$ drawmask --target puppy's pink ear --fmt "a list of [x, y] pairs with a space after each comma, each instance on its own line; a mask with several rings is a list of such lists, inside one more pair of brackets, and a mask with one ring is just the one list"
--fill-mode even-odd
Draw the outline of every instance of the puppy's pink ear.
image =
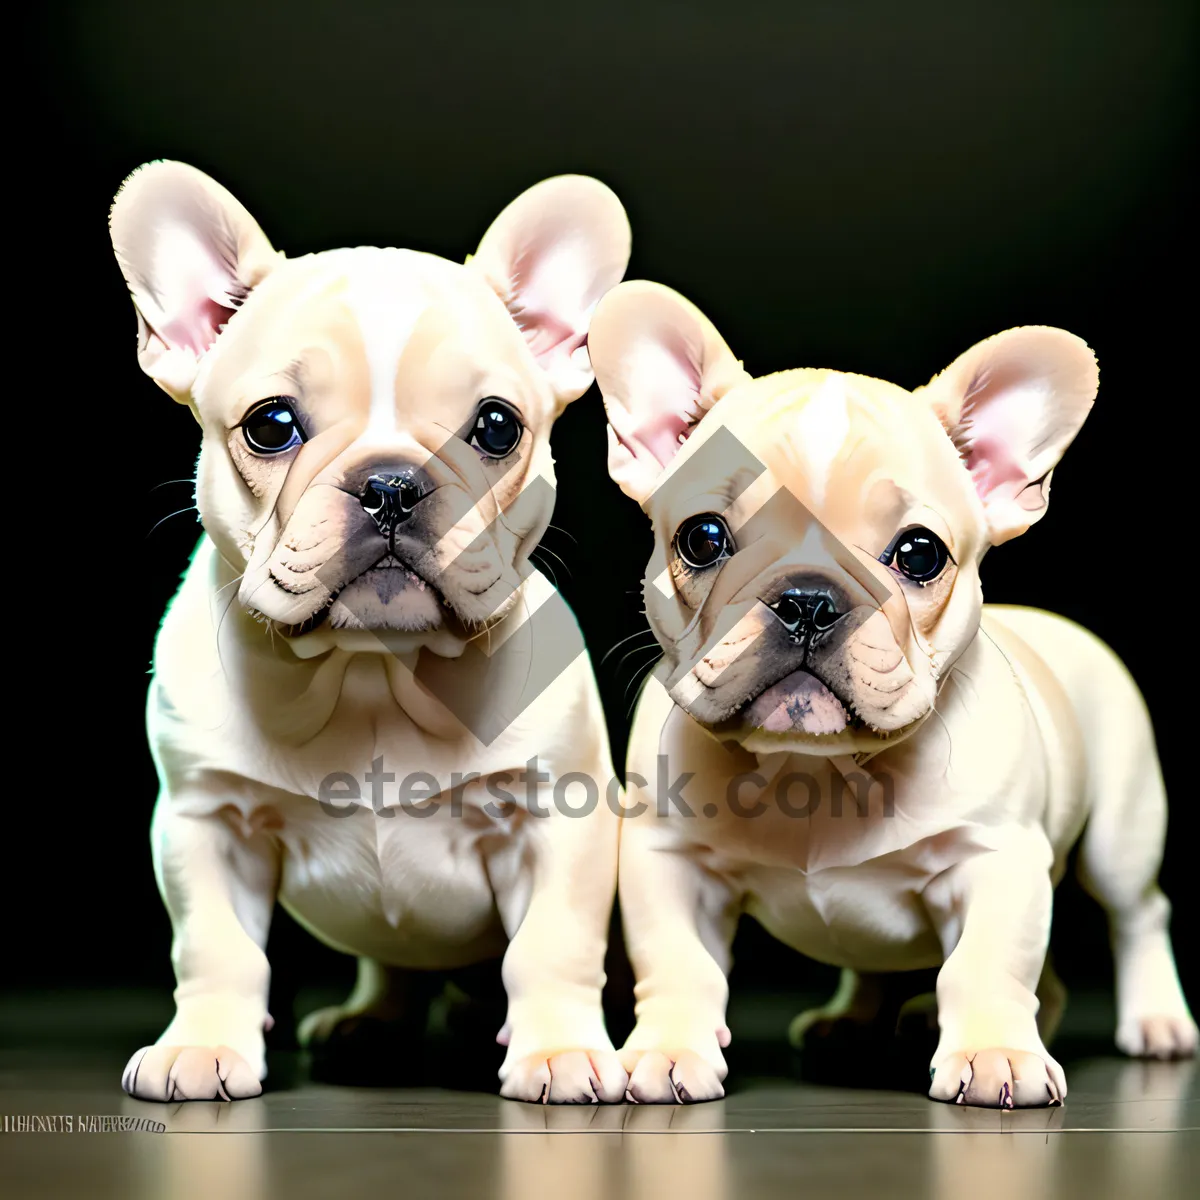
[[998, 545], [1026, 531], [1047, 509], [1052, 471], [1088, 416], [1098, 389], [1098, 366], [1093, 352], [1079, 337], [1050, 327], [1019, 327], [986, 339], [970, 349], [917, 393], [926, 396], [963, 457], [985, 510], [991, 544]]
[[631, 250], [631, 233], [627, 215], [615, 194], [598, 180], [568, 174], [542, 181], [512, 201], [488, 228], [475, 254], [467, 259], [505, 303], [536, 358], [549, 377], [560, 407], [584, 394], [593, 378], [586, 350], [589, 321], [600, 298], [623, 277]]
[[201, 172], [180, 162], [160, 161], [141, 167], [123, 183], [110, 213], [110, 231], [116, 258], [133, 297], [138, 319], [138, 358], [143, 370], [178, 402], [189, 402], [200, 359], [238, 306], [280, 258], [248, 212], [223, 188]]
[[587, 345], [608, 416], [609, 474], [627, 495], [644, 505], [666, 467], [701, 417], [730, 389], [750, 378], [710, 321], [694, 305], [667, 287], [645, 281], [633, 281], [616, 286], [601, 302], [592, 321]]

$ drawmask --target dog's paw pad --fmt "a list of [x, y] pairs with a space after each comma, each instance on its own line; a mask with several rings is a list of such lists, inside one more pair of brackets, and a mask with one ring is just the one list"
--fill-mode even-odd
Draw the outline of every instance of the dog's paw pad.
[[194, 1100], [216, 1100], [229, 1101], [257, 1096], [262, 1092], [260, 1073], [241, 1055], [227, 1046], [204, 1047], [155, 1045], [140, 1050], [131, 1058], [124, 1071], [122, 1085], [125, 1092], [138, 1099], [163, 1102]]
[[578, 1050], [530, 1054], [521, 1058], [504, 1070], [501, 1091], [501, 1097], [538, 1103], [572, 1104], [616, 1103], [624, 1099], [628, 1078], [617, 1055], [611, 1050]]

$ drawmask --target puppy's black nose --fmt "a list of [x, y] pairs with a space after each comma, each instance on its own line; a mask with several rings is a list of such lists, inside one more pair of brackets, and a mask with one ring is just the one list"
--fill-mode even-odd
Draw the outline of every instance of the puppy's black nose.
[[786, 591], [769, 607], [786, 629], [792, 641], [799, 642], [829, 630], [843, 616], [830, 592], [820, 589], [801, 589], [791, 588]]
[[421, 484], [413, 472], [403, 472], [396, 474], [376, 474], [369, 477], [364, 485], [360, 498], [363, 508], [373, 519], [382, 532], [389, 533], [395, 526], [408, 520], [424, 493]]

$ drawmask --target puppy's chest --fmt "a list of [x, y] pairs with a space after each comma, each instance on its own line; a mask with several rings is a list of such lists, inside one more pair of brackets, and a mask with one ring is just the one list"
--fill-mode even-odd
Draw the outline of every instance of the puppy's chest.
[[284, 816], [275, 835], [283, 854], [281, 894], [320, 927], [356, 926], [364, 915], [396, 931], [436, 940], [457, 940], [470, 930], [479, 933], [494, 909], [486, 867], [488, 834], [479, 823], [432, 808], [419, 817], [416, 809], [348, 807], [336, 812], [301, 803]]
[[854, 866], [830, 867], [806, 873], [757, 863], [739, 873], [744, 892], [743, 907], [775, 937], [809, 957], [835, 965], [870, 971], [905, 970], [940, 964], [942, 951], [938, 935], [921, 900], [921, 889], [927, 879], [954, 859], [948, 851], [929, 846], [899, 851]]
[[452, 768], [433, 754], [418, 754], [402, 743], [360, 736], [336, 738], [336, 754], [324, 740], [289, 753], [225, 757], [232, 769], [203, 770], [202, 796], [242, 837], [267, 834], [280, 849], [280, 898], [292, 913], [320, 937], [340, 949], [414, 967], [452, 967], [501, 945], [499, 903], [507, 903], [516, 883], [497, 899], [495, 876], [520, 883], [528, 817], [518, 805], [505, 803], [486, 790], [491, 763], [458, 763]]
[[524, 834], [520, 816], [514, 815], [508, 828], [498, 828], [470, 804], [402, 807], [342, 803], [324, 806], [312, 797], [259, 791], [258, 803], [226, 806], [220, 815], [245, 837], [260, 831], [270, 836], [280, 850], [279, 898], [288, 910], [317, 936], [339, 950], [413, 968], [451, 968], [501, 950], [504, 942], [500, 906], [509, 896], [497, 897], [492, 876], [511, 865], [510, 875], [519, 880]]
[[850, 804], [837, 815], [824, 810], [800, 816], [768, 811], [759, 818], [726, 822], [720, 834], [696, 850], [698, 861], [730, 882], [742, 908], [780, 940], [808, 956], [835, 965], [873, 971], [914, 969], [941, 963], [941, 944], [921, 897], [928, 882], [989, 842], [989, 831], [947, 813], [922, 812], [919, 806], [864, 801], [861, 809]]

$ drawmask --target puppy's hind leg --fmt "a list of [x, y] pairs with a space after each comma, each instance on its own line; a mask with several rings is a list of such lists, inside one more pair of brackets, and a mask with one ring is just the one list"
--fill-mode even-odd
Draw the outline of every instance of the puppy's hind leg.
[[372, 1082], [386, 1078], [398, 1080], [412, 1074], [415, 1057], [423, 1041], [430, 1003], [441, 979], [433, 974], [391, 967], [364, 956], [357, 961], [357, 978], [351, 994], [342, 1004], [319, 1009], [302, 1018], [299, 1030], [299, 1042], [311, 1055], [314, 1076], [338, 1082]]
[[[1038, 1002], [1037, 1023], [1038, 1032], [1044, 1044], [1049, 1046], [1058, 1030], [1068, 999], [1067, 989], [1055, 970], [1052, 954], [1048, 952], [1035, 991]], [[935, 990], [922, 986], [908, 989], [908, 997], [901, 1002], [896, 1021], [896, 1033], [902, 1038], [935, 1037], [938, 1026]], [[913, 972], [914, 977], [923, 980], [928, 976], [926, 972]]]
[[802, 1049], [826, 1037], [855, 1036], [879, 1029], [889, 1038], [895, 1031], [896, 1021], [904, 1003], [924, 992], [932, 992], [936, 976], [935, 972], [871, 973], [843, 969], [837, 990], [824, 1006], [798, 1014], [789, 1028], [789, 1040], [795, 1049]]
[[1050, 1046], [1059, 1028], [1067, 1003], [1068, 993], [1065, 985], [1055, 970], [1052, 954], [1048, 952], [1036, 990], [1036, 994], [1039, 1004], [1037, 1019], [1039, 1033], [1045, 1045]]
[[1120, 721], [1120, 728], [1093, 731], [1088, 751], [1092, 789], [1090, 813], [1080, 846], [1079, 875], [1084, 888], [1106, 909], [1115, 962], [1118, 1021], [1117, 1046], [1129, 1055], [1156, 1058], [1188, 1057], [1197, 1051], [1198, 1033], [1181, 988], [1169, 936], [1170, 905], [1157, 883], [1165, 839], [1166, 798], [1148, 714], [1130, 678], [1123, 672], [1110, 682], [1104, 710]]
[[[803, 1077], [816, 1081], [836, 1078], [843, 1082], [848, 1075], [874, 1085], [896, 1070], [898, 1033], [906, 1050], [914, 1041], [920, 1045], [907, 1056], [927, 1062], [935, 1047], [937, 1038], [935, 989], [936, 970], [884, 973], [869, 973], [843, 969], [837, 990], [824, 1006], [798, 1014], [789, 1028], [789, 1042], [800, 1053]], [[920, 1007], [920, 1000], [928, 1000], [927, 1009]]]

